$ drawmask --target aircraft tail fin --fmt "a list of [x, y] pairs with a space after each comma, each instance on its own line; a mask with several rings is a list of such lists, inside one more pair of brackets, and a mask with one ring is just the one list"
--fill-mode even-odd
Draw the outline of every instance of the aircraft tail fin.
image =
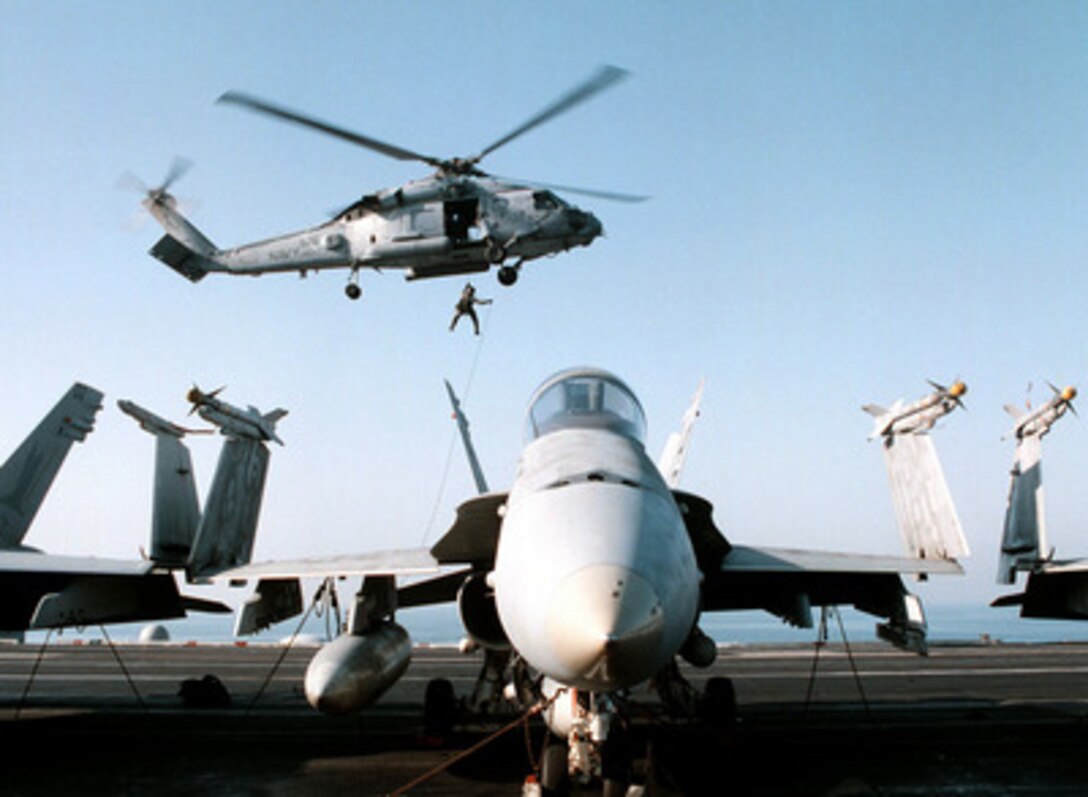
[[150, 559], [157, 564], [167, 567], [183, 567], [188, 561], [200, 519], [200, 512], [190, 452], [182, 440], [187, 431], [129, 402], [120, 406], [133, 408], [142, 415], [133, 415], [141, 427], [156, 438]]
[[999, 584], [1015, 584], [1017, 570], [1033, 564], [1046, 556], [1046, 539], [1044, 499], [1041, 470], [1041, 442], [1039, 436], [1031, 435], [1018, 440], [1011, 475], [1007, 509], [1005, 517], [997, 580]]
[[892, 435], [884, 447], [885, 458], [896, 515], [905, 544], [911, 556], [930, 559], [955, 559], [970, 553], [931, 435]]
[[877, 418], [881, 418], [889, 413], [888, 409], [879, 405], [873, 404], [866, 404], [862, 406], [862, 410], [871, 415]]
[[468, 420], [461, 407], [460, 402], [448, 380], [445, 380], [445, 385], [450, 401], [453, 412], [453, 416], [457, 423], [462, 442], [478, 492], [481, 496], [489, 491], [488, 485], [477, 456], [471, 437]]
[[208, 495], [203, 513], [196, 531], [188, 564], [188, 576], [190, 580], [202, 579], [225, 569], [249, 563], [255, 538], [270, 456], [269, 450], [262, 442], [249, 438], [231, 437], [224, 443]]
[[20, 545], [52, 484], [70, 448], [73, 441], [83, 441], [92, 430], [96, 414], [101, 409], [103, 394], [92, 387], [76, 382], [0, 468], [0, 548], [14, 548]]
[[688, 446], [694, 425], [700, 414], [701, 402], [705, 386], [705, 378], [699, 384], [691, 402], [683, 417], [680, 430], [671, 434], [667, 440], [658, 463], [658, 468], [670, 489], [675, 489], [678, 485], [680, 477], [686, 458]]

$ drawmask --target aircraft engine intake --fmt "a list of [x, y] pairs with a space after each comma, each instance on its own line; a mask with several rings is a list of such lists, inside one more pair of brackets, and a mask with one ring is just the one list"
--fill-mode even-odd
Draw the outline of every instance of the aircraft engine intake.
[[510, 643], [499, 617], [495, 601], [494, 591], [487, 583], [486, 575], [476, 574], [467, 578], [458, 592], [458, 607], [462, 624], [471, 641], [484, 648], [495, 650], [509, 650]]
[[392, 621], [384, 621], [373, 626], [363, 634], [344, 634], [324, 646], [312, 659], [306, 671], [304, 685], [306, 697], [311, 706], [327, 714], [347, 714], [356, 712], [374, 703], [407, 669], [411, 655], [411, 645], [408, 633], [403, 627]]

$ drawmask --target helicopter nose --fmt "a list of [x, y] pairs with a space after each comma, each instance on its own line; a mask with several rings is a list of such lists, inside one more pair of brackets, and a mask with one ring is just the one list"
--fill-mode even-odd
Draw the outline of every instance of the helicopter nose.
[[600, 222], [594, 215], [576, 208], [569, 208], [566, 212], [566, 218], [571, 230], [590, 239], [594, 238], [601, 234], [602, 226]]

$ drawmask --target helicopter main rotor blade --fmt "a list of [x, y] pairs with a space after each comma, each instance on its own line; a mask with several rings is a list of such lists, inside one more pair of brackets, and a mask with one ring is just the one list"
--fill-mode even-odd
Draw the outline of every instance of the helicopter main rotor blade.
[[472, 162], [478, 162], [495, 150], [543, 123], [587, 100], [596, 94], [608, 88], [628, 76], [628, 71], [614, 66], [603, 66], [591, 78], [574, 88], [520, 126], [482, 150], [472, 158]]
[[404, 161], [420, 161], [436, 167], [441, 167], [440, 159], [427, 156], [350, 131], [331, 124], [284, 108], [240, 92], [230, 91], [221, 96], [216, 102], [236, 105], [325, 133], [367, 148], [392, 158]]
[[491, 177], [499, 183], [513, 188], [527, 186], [552, 190], [562, 193], [568, 193], [588, 196], [607, 200], [631, 203], [636, 203], [647, 201], [651, 197], [644, 195], [636, 195], [596, 189], [586, 188], [522, 179], [491, 175]]

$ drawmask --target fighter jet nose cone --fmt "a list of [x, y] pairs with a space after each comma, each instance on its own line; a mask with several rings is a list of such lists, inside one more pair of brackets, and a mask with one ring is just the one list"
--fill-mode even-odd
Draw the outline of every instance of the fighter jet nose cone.
[[550, 607], [547, 632], [562, 670], [553, 675], [559, 679], [588, 688], [608, 690], [634, 685], [652, 676], [658, 665], [665, 622], [661, 601], [652, 586], [642, 577], [623, 567], [598, 564], [576, 572], [562, 582]]

